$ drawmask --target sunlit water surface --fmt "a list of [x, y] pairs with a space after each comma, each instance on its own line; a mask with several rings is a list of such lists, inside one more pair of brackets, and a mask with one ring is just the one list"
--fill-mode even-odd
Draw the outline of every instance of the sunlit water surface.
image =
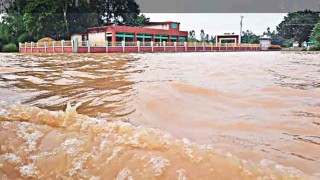
[[30, 178], [43, 178], [128, 179], [257, 179], [320, 178], [320, 54], [314, 53], [247, 52], [230, 52], [226, 53], [123, 54], [54, 54], [38, 55], [0, 54], [0, 146], [0, 175], [3, 179]]

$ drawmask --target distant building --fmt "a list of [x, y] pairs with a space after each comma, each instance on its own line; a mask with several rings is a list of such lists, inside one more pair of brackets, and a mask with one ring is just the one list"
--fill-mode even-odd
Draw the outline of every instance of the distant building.
[[[184, 42], [188, 41], [188, 31], [180, 31], [180, 22], [151, 22], [140, 27], [134, 27], [113, 25], [100, 27], [93, 27], [87, 29], [87, 33], [82, 35], [82, 41], [88, 40], [91, 42], [103, 42], [107, 41], [111, 44], [115, 44], [117, 42], [123, 42], [121, 41], [130, 42], [135, 42], [140, 41], [142, 44], [150, 42], [160, 43], [165, 41], [166, 42]], [[74, 35], [73, 37], [79, 40], [79, 35]]]
[[224, 33], [224, 35], [217, 35], [216, 38], [216, 46], [227, 44], [229, 44], [233, 46], [237, 46], [238, 43], [239, 45], [239, 35], [235, 35], [234, 33], [230, 34], [232, 33]]
[[9, 6], [9, 0], [0, 0], [0, 14], [3, 13], [7, 12], [6, 11], [6, 8], [10, 7]]
[[261, 37], [260, 40], [260, 44], [261, 50], [268, 50], [270, 45], [271, 45], [271, 37], [270, 37], [266, 35], [265, 35]]

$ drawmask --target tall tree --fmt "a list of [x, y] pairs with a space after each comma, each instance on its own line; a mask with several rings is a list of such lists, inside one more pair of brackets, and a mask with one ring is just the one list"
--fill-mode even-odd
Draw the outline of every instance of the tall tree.
[[313, 41], [319, 45], [320, 45], [320, 23], [317, 23], [313, 29], [310, 37], [312, 41]]
[[97, 13], [100, 18], [102, 24], [107, 25], [105, 24], [115, 23], [119, 25], [129, 25], [135, 21], [135, 20], [138, 16], [140, 12], [139, 5], [134, 1], [136, 0], [92, 0], [97, 4], [95, 7], [97, 11]]
[[242, 43], [256, 44], [260, 42], [260, 37], [252, 32], [253, 31], [248, 30], [247, 31], [243, 31], [241, 39]]
[[194, 30], [190, 30], [192, 31], [189, 31], [189, 35], [188, 40], [190, 42], [196, 42], [197, 41], [196, 36], [196, 34]]
[[201, 41], [204, 42], [205, 40], [205, 33], [203, 29], [201, 29], [200, 33]]
[[143, 14], [140, 15], [139, 14], [133, 22], [129, 22], [128, 25], [131, 26], [139, 27], [143, 25], [143, 24], [147, 24], [150, 20], [150, 18], [148, 18]]
[[64, 39], [69, 38], [72, 33], [83, 33], [88, 27], [105, 25], [110, 23], [114, 23], [122, 25], [139, 26], [143, 23], [147, 22], [149, 20], [143, 15], [139, 17], [139, 7], [135, 0], [57, 0], [53, 1], [49, 0], [14, 0], [10, 6], [8, 13], [11, 18], [7, 18], [11, 20], [17, 18], [21, 20], [23, 26], [18, 28], [24, 32], [17, 33], [22, 37], [19, 39], [28, 39], [28, 37], [32, 37], [36, 40], [43, 37], [50, 37], [56, 39]]
[[319, 16], [319, 12], [312, 11], [308, 10], [304, 10], [306, 11], [301, 11], [290, 13], [286, 16], [282, 22], [277, 26], [277, 30], [279, 33], [279, 35], [286, 39], [293, 39], [299, 43], [299, 47], [304, 41], [308, 41], [311, 33], [311, 31], [317, 22], [319, 22], [320, 18]]
[[210, 42], [210, 41], [209, 37], [210, 38], [209, 34], [206, 34], [205, 38], [205, 42], [208, 42], [206, 43]]
[[211, 35], [211, 37], [210, 42], [215, 43], [216, 39], [216, 37]]

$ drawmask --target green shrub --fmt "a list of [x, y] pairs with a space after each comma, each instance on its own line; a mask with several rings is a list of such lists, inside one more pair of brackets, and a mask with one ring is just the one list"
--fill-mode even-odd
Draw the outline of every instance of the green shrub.
[[315, 45], [311, 47], [310, 46], [310, 51], [320, 51], [320, 45]]
[[7, 44], [2, 47], [2, 51], [5, 52], [18, 52], [19, 51], [17, 46], [13, 43], [8, 43], [10, 44]]

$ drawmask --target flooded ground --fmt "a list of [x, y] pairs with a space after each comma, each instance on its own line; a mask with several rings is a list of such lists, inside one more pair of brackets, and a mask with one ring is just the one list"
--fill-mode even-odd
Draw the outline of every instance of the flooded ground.
[[249, 52], [230, 52], [226, 53], [123, 54], [48, 54], [42, 55], [0, 54], [0, 146], [0, 175], [2, 179], [31, 178], [41, 178], [124, 179], [289, 179], [320, 179], [320, 54], [311, 53]]

